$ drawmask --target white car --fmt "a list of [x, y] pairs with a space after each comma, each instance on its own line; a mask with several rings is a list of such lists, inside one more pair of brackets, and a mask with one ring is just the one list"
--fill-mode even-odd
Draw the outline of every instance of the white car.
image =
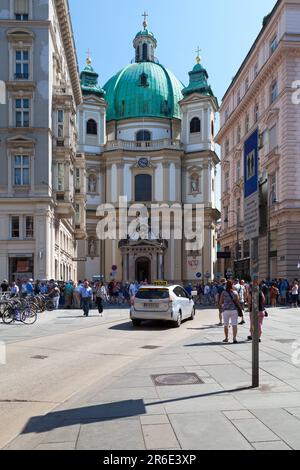
[[194, 320], [195, 316], [195, 303], [182, 286], [175, 285], [173, 286], [144, 286], [139, 289], [134, 299], [130, 312], [130, 317], [134, 326], [140, 326], [141, 322], [145, 320], [157, 320], [173, 322], [174, 327], [180, 327], [183, 320], [188, 319]]

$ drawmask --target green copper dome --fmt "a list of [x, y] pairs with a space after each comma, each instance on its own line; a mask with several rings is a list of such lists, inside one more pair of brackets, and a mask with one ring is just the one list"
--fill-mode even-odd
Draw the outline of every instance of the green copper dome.
[[176, 78], [174, 74], [159, 64], [154, 62], [140, 62], [134, 63], [126, 67], [109, 80], [104, 87], [106, 94], [106, 100], [108, 104], [107, 117], [107, 121], [135, 118], [153, 117], [156, 118], [176, 118], [181, 119], [181, 111], [178, 103], [183, 97], [181, 90], [185, 86]]

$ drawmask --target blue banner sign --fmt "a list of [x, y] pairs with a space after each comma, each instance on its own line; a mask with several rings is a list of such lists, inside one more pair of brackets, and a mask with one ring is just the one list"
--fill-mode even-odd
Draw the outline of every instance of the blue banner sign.
[[247, 198], [253, 194], [258, 191], [258, 141], [259, 139], [258, 128], [247, 140], [244, 145], [244, 170], [245, 192], [245, 198]]

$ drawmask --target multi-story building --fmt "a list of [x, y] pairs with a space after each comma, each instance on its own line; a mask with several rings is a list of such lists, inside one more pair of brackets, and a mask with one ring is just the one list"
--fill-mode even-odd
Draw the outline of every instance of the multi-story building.
[[77, 264], [73, 261], [77, 254], [76, 239], [85, 236], [85, 222], [79, 218], [84, 212], [84, 200], [75, 196], [75, 183], [78, 176], [84, 179], [84, 166], [76, 154], [77, 135], [76, 110], [82, 99], [76, 55], [67, 0], [0, 0], [0, 55], [1, 59], [0, 78], [6, 84], [6, 104], [0, 106], [0, 278], [16, 279], [25, 277], [65, 279], [77, 277]]
[[250, 275], [250, 253], [249, 241], [244, 238], [244, 143], [257, 128], [259, 135], [259, 182], [261, 197], [260, 212], [259, 271], [261, 277], [292, 279], [299, 276], [298, 264], [300, 260], [300, 160], [300, 106], [293, 97], [300, 75], [300, 0], [279, 0], [269, 15], [264, 18], [262, 29], [224, 96], [220, 110], [221, 128], [216, 139], [221, 146], [222, 184], [222, 224], [220, 240], [221, 251], [231, 253], [231, 259], [223, 260], [223, 269], [241, 276]]

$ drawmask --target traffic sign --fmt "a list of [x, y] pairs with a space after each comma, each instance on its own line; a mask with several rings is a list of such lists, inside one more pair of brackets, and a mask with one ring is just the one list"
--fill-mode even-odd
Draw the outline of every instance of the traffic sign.
[[208, 280], [211, 276], [211, 273], [209, 272], [207, 272], [205, 276]]
[[202, 273], [197, 273], [196, 276], [198, 279], [201, 279], [202, 275]]
[[112, 271], [117, 271], [117, 269], [118, 269], [116, 265], [113, 265], [112, 267]]

